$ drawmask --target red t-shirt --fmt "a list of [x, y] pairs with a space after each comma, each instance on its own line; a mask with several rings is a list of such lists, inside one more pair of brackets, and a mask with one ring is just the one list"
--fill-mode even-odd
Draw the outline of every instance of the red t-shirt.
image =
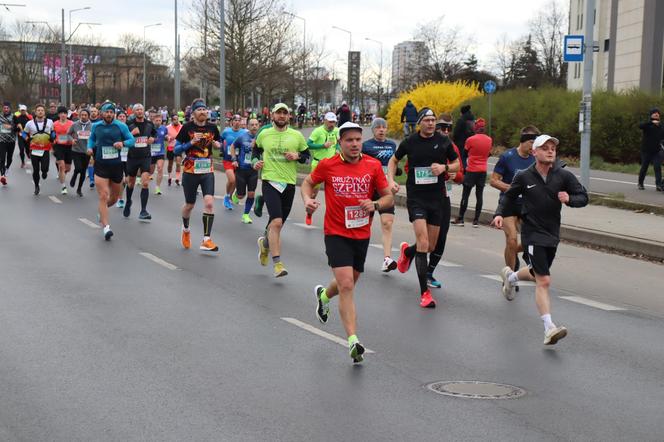
[[53, 124], [53, 129], [55, 133], [55, 142], [54, 144], [71, 147], [73, 144], [73, 138], [69, 134], [69, 130], [73, 124], [72, 120], [67, 120], [63, 123], [60, 122], [60, 120], [56, 120]]
[[315, 184], [324, 183], [326, 210], [324, 224], [324, 235], [336, 235], [353, 239], [369, 239], [371, 234], [371, 226], [372, 214], [363, 210], [359, 206], [359, 200], [371, 199], [375, 191], [387, 188], [388, 184], [380, 162], [367, 155], [363, 155], [357, 164], [348, 163], [342, 160], [340, 154], [321, 160], [316, 168], [310, 175]]
[[492, 138], [484, 134], [477, 134], [470, 137], [466, 140], [464, 149], [468, 151], [467, 166], [465, 170], [467, 172], [487, 172], [487, 162], [492, 146]]

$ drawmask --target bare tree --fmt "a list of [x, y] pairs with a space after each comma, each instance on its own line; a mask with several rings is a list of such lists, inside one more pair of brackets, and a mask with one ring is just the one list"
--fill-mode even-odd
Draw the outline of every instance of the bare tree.
[[566, 75], [566, 65], [563, 61], [563, 39], [568, 26], [568, 13], [561, 6], [559, 0], [549, 0], [549, 2], [542, 7], [534, 19], [530, 20], [530, 32], [533, 38], [533, 44], [539, 56], [542, 66], [545, 79], [554, 84], [561, 85], [564, 83]]
[[425, 80], [441, 81], [446, 80], [458, 74], [463, 68], [463, 62], [467, 57], [468, 49], [473, 39], [465, 34], [460, 26], [446, 26], [443, 15], [428, 22], [418, 24], [417, 29], [413, 36], [415, 40], [424, 41], [428, 51], [429, 61], [422, 71], [420, 81]]

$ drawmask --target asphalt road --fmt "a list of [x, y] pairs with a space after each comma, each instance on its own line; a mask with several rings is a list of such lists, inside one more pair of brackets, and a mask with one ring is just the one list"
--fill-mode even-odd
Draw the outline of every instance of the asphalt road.
[[[440, 306], [434, 310], [419, 309], [416, 273], [381, 275], [382, 251], [372, 246], [356, 297], [361, 341], [372, 351], [361, 366], [352, 366], [345, 348], [317, 334], [319, 330], [344, 338], [334, 301], [329, 324], [321, 326], [314, 317], [313, 286], [330, 278], [323, 249], [322, 214], [315, 214], [313, 229], [301, 226], [303, 211], [299, 198], [283, 235], [283, 259], [291, 274], [279, 280], [257, 263], [255, 242], [266, 216], [251, 225], [240, 224], [240, 210], [225, 211], [218, 200], [213, 236], [222, 249], [215, 257], [179, 247], [181, 189], [166, 188], [163, 197], [150, 196], [151, 225], [139, 223], [134, 212], [128, 221], [112, 208], [111, 225], [116, 235], [109, 243], [95, 227], [96, 194], [86, 189], [84, 198], [60, 195], [52, 173], [38, 198], [33, 196], [30, 175], [14, 169], [9, 187], [0, 189], [0, 266], [4, 280], [0, 290], [0, 441], [156, 440], [265, 441], [416, 440], [662, 440], [662, 435], [664, 302], [661, 283], [662, 266], [562, 244], [553, 268], [553, 319], [569, 327], [570, 335], [554, 348], [542, 348], [543, 328], [535, 310], [532, 287], [523, 287], [513, 303], [503, 300], [495, 276], [502, 265], [502, 233], [488, 228], [451, 228], [449, 245], [437, 275], [445, 285], [435, 293]], [[438, 396], [423, 387], [435, 381], [474, 380], [516, 385], [526, 390], [524, 398], [508, 400], [476, 400]], [[414, 239], [404, 211], [398, 208], [394, 243]], [[196, 245], [202, 230], [199, 206], [192, 217], [192, 240]], [[372, 243], [380, 242], [378, 225]], [[224, 183], [218, 175], [217, 194]]]

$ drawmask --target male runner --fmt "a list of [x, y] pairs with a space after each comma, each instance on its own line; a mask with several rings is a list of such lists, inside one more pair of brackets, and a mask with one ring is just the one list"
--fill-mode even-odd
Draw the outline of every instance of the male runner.
[[[362, 154], [362, 128], [355, 123], [347, 122], [339, 128], [340, 136], [340, 153], [330, 158], [321, 160], [317, 167], [304, 181], [301, 188], [301, 194], [305, 207], [313, 213], [321, 204], [314, 199], [315, 185], [325, 182], [325, 202], [326, 206], [324, 222], [325, 245], [329, 265], [332, 269], [333, 278], [327, 288], [319, 285], [314, 288], [317, 305], [316, 314], [320, 322], [326, 323], [329, 315], [329, 302], [332, 297], [339, 295], [339, 313], [347, 335], [350, 356], [354, 363], [362, 362], [365, 349], [357, 339], [355, 305], [353, 300], [355, 285], [363, 271], [371, 234], [371, 223], [374, 212], [393, 205], [393, 197], [380, 162], [370, 156]], [[371, 200], [378, 193], [379, 199]]]
[[[90, 189], [93, 189], [95, 185], [94, 182], [94, 159], [91, 159], [88, 167], [88, 171], [89, 185]], [[93, 105], [90, 109], [90, 120], [92, 124], [97, 123], [95, 122], [101, 121], [99, 115], [99, 110]]]
[[248, 131], [236, 138], [233, 144], [233, 157], [238, 166], [236, 170], [236, 192], [238, 200], [242, 200], [246, 193], [247, 197], [241, 221], [245, 224], [250, 224], [253, 222], [249, 214], [253, 205], [254, 201], [258, 178], [258, 171], [253, 168], [252, 161], [252, 154], [253, 148], [259, 127], [259, 123], [257, 119], [250, 119], [248, 123]]
[[191, 248], [190, 217], [196, 202], [199, 186], [203, 197], [204, 205], [202, 218], [203, 224], [203, 239], [199, 250], [217, 252], [220, 248], [211, 240], [211, 232], [214, 219], [214, 194], [215, 180], [212, 160], [213, 148], [221, 148], [219, 131], [216, 125], [207, 123], [208, 111], [205, 102], [202, 98], [198, 98], [191, 104], [192, 120], [183, 125], [177, 137], [174, 152], [175, 156], [184, 154], [182, 183], [185, 199], [185, 203], [182, 208], [182, 219], [183, 223], [181, 237], [182, 246], [186, 249]]
[[67, 119], [68, 112], [66, 107], [60, 106], [57, 110], [58, 120], [53, 123], [53, 129], [55, 133], [54, 154], [57, 161], [58, 178], [61, 185], [61, 194], [67, 195], [67, 188], [65, 183], [66, 175], [71, 169], [72, 159], [72, 151], [73, 139], [69, 133], [73, 123], [71, 120]]
[[301, 133], [289, 127], [290, 111], [287, 105], [283, 103], [278, 103], [272, 109], [273, 127], [262, 130], [257, 136], [252, 156], [252, 162], [255, 170], [262, 170], [262, 194], [268, 211], [269, 217], [264, 236], [258, 237], [259, 258], [260, 264], [264, 266], [268, 265], [268, 252], [272, 255], [275, 277], [282, 277], [289, 274], [281, 260], [281, 247], [280, 234], [291, 210], [294, 196], [297, 176], [297, 162], [304, 164], [309, 156], [308, 148], [305, 140]]
[[[313, 130], [307, 142], [309, 148], [312, 156], [311, 163], [311, 171], [313, 172], [320, 160], [334, 156], [336, 153], [339, 136], [339, 128], [336, 127], [337, 117], [333, 112], [327, 112], [324, 117], [324, 124], [318, 127]], [[312, 214], [307, 211], [305, 217], [305, 225], [312, 225]], [[313, 197], [316, 198], [319, 189], [315, 187]]]
[[[396, 150], [396, 142], [387, 139], [387, 122], [382, 118], [375, 118], [371, 124], [371, 129], [373, 133], [373, 138], [364, 142], [362, 148], [362, 153], [375, 158], [381, 162], [382, 169], [387, 175], [388, 165], [390, 160]], [[382, 272], [388, 272], [397, 269], [397, 263], [392, 258], [392, 231], [395, 213], [394, 205], [382, 208], [379, 211], [382, 233], [382, 242], [384, 253], [384, 258], [381, 269]], [[377, 195], [372, 197], [376, 199]]]
[[180, 187], [181, 165], [182, 157], [174, 155], [174, 147], [176, 142], [176, 138], [182, 126], [176, 113], [171, 116], [171, 124], [167, 125], [168, 135], [168, 143], [166, 155], [167, 160], [168, 186], [170, 187], [172, 183], [172, 177], [173, 163], [175, 162], [176, 171], [175, 178], [176, 186]]
[[162, 118], [161, 113], [158, 112], [153, 115], [153, 122], [156, 132], [156, 136], [154, 141], [151, 145], [151, 163], [150, 174], [154, 175], [156, 169], [156, 180], [155, 195], [161, 195], [162, 193], [160, 188], [163, 177], [163, 171], [165, 152], [165, 143], [167, 142], [168, 134], [168, 129], [162, 125]]
[[512, 297], [511, 292], [520, 280], [536, 281], [535, 295], [537, 307], [545, 329], [544, 345], [553, 345], [566, 336], [568, 330], [551, 322], [549, 288], [551, 283], [550, 268], [554, 259], [559, 241], [562, 203], [572, 207], [585, 207], [588, 202], [587, 192], [574, 175], [556, 163], [556, 152], [559, 140], [548, 135], [540, 135], [533, 142], [533, 151], [536, 162], [526, 169], [516, 174], [509, 188], [504, 194], [492, 224], [501, 229], [504, 221], [503, 214], [513, 213], [518, 200], [522, 195], [523, 214], [522, 242], [528, 258], [528, 267], [515, 272], [506, 266], [500, 271], [503, 280], [502, 293], [509, 301]]
[[74, 171], [69, 185], [73, 187], [76, 183], [77, 174], [79, 178], [76, 194], [80, 197], [83, 197], [82, 190], [82, 185], [85, 178], [85, 174], [89, 163], [89, 157], [87, 154], [87, 148], [88, 142], [91, 132], [92, 123], [89, 119], [89, 112], [86, 108], [79, 111], [79, 120], [73, 123], [69, 130], [69, 134], [74, 141], [72, 148], [72, 157], [74, 165]]
[[129, 126], [130, 131], [135, 138], [135, 143], [134, 148], [129, 150], [127, 160], [127, 176], [126, 199], [123, 214], [126, 218], [130, 216], [132, 203], [132, 196], [137, 176], [140, 169], [141, 176], [141, 192], [140, 196], [141, 204], [141, 211], [139, 215], [139, 220], [143, 222], [149, 222], [152, 218], [150, 214], [147, 210], [147, 205], [149, 197], [149, 187], [151, 164], [151, 146], [154, 142], [156, 135], [156, 130], [152, 122], [145, 118], [145, 112], [142, 104], [135, 104], [133, 108], [135, 119]]
[[35, 105], [35, 115], [33, 120], [28, 121], [23, 132], [23, 136], [29, 144], [30, 148], [30, 155], [33, 171], [32, 175], [35, 188], [34, 195], [39, 195], [40, 191], [40, 169], [42, 179], [46, 180], [49, 168], [50, 151], [52, 147], [53, 122], [45, 117], [45, 107], [41, 104]]
[[226, 187], [226, 194], [223, 203], [225, 208], [229, 210], [233, 210], [233, 203], [237, 204], [239, 201], [234, 193], [236, 185], [235, 169], [238, 167], [237, 161], [233, 160], [234, 152], [233, 144], [236, 138], [247, 131], [241, 128], [241, 119], [240, 115], [236, 114], [232, 117], [231, 126], [224, 129], [221, 135], [224, 150], [223, 155], [223, 162], [225, 173], [227, 178]]
[[18, 142], [19, 150], [19, 154], [21, 162], [21, 168], [25, 168], [25, 158], [27, 153], [29, 159], [29, 148], [28, 144], [22, 135], [24, 130], [27, 125], [27, 122], [31, 120], [32, 116], [27, 112], [27, 106], [19, 103], [19, 112], [16, 117], [17, 125], [17, 131], [16, 131]]
[[88, 142], [88, 154], [95, 157], [94, 169], [95, 183], [99, 199], [98, 211], [100, 223], [103, 227], [103, 233], [105, 240], [109, 241], [113, 235], [109, 222], [108, 208], [116, 202], [122, 191], [123, 172], [120, 157], [120, 151], [125, 147], [131, 151], [136, 141], [125, 124], [115, 119], [115, 104], [106, 101], [101, 107], [103, 115], [103, 120], [96, 123], [92, 126]]
[[17, 123], [16, 116], [11, 113], [10, 102], [4, 102], [0, 116], [0, 182], [3, 186], [7, 184], [6, 173], [10, 166], [11, 165], [16, 141]]
[[435, 249], [443, 216], [443, 193], [445, 189], [445, 173], [456, 172], [459, 168], [458, 158], [449, 139], [435, 132], [436, 116], [430, 108], [423, 108], [419, 114], [418, 123], [420, 130], [401, 142], [389, 164], [388, 175], [394, 194], [400, 189], [394, 178], [399, 161], [404, 157], [408, 157], [409, 170], [406, 184], [409, 219], [413, 226], [417, 242], [410, 246], [405, 242], [401, 244], [401, 251], [397, 264], [399, 271], [405, 273], [409, 268], [413, 257], [415, 258], [421, 296], [419, 305], [424, 308], [435, 308], [436, 303], [427, 286], [428, 259], [427, 254]]

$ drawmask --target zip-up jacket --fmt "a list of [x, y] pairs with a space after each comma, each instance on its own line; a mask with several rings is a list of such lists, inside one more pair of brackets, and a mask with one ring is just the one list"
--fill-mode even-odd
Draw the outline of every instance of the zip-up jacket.
[[520, 195], [522, 195], [522, 243], [528, 245], [535, 245], [549, 247], [556, 247], [560, 240], [561, 210], [562, 204], [558, 198], [558, 193], [563, 191], [569, 193], [569, 201], [567, 205], [571, 207], [585, 207], [588, 203], [588, 197], [586, 189], [582, 186], [572, 172], [563, 169], [557, 161], [549, 172], [545, 181], [536, 168], [536, 163], [516, 174], [509, 189], [505, 193], [495, 214], [501, 216], [508, 209], [514, 210]]
[[14, 143], [15, 141], [17, 129], [17, 120], [15, 116], [11, 113], [7, 115], [0, 112], [0, 143]]
[[664, 139], [664, 128], [660, 125], [656, 125], [651, 121], [640, 123], [639, 128], [642, 130], [643, 134], [641, 145], [641, 152], [647, 154], [654, 154], [658, 153], [660, 149], [660, 145]]
[[127, 125], [118, 120], [114, 120], [109, 124], [102, 120], [92, 125], [90, 136], [88, 140], [88, 150], [92, 150], [94, 154], [95, 163], [107, 165], [121, 164], [121, 157], [119, 149], [117, 158], [107, 159], [103, 159], [103, 147], [112, 147], [115, 142], [120, 142], [131, 151], [135, 143], [135, 139], [128, 129]]

